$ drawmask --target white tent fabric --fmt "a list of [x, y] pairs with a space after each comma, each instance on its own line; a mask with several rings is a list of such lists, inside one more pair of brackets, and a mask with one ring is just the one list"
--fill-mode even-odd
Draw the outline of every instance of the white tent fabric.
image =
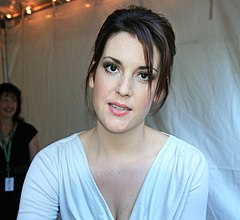
[[101, 24], [108, 14], [117, 8], [131, 4], [143, 5], [165, 15], [171, 21], [176, 33], [177, 53], [174, 65], [171, 90], [167, 102], [158, 114], [147, 119], [147, 123], [151, 126], [178, 136], [200, 149], [208, 159], [210, 171], [210, 187], [207, 220], [240, 220], [240, 85], [240, 13], [240, 0], [220, 0], [216, 1], [208, 0], [201, 1], [197, 0], [151, 0], [139, 1], [101, 0], [89, 1], [93, 7], [88, 8], [84, 5], [88, 1], [76, 0], [71, 3], [37, 12], [26, 18], [16, 25], [8, 24], [7, 33], [8, 79], [22, 89], [23, 97], [23, 117], [38, 128], [40, 142], [43, 147], [56, 140], [71, 134], [88, 128], [94, 125], [93, 121], [87, 114], [84, 104], [84, 97], [83, 86], [94, 40]]

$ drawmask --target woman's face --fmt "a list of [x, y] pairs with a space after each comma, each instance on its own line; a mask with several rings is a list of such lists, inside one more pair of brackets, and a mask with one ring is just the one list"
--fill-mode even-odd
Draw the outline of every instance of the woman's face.
[[17, 108], [17, 99], [15, 95], [10, 93], [3, 93], [0, 97], [0, 116], [6, 118], [12, 118], [16, 112]]
[[109, 39], [105, 47], [105, 49], [98, 65], [95, 75], [95, 79], [91, 78], [89, 84], [92, 89], [93, 87], [93, 106], [98, 119], [98, 122], [109, 131], [115, 133], [123, 133], [135, 128], [144, 124], [145, 119], [151, 107], [154, 97], [154, 93], [158, 77], [159, 61], [159, 56], [160, 56], [155, 47], [154, 46], [153, 77], [151, 90], [149, 90], [149, 84], [146, 64], [142, 45], [137, 38], [125, 32], [120, 32]]

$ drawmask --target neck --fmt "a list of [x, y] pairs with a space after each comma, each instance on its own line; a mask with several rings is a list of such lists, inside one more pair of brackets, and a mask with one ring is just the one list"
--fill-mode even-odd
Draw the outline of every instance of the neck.
[[145, 134], [145, 127], [144, 123], [135, 128], [130, 131], [124, 133], [118, 134], [120, 133], [112, 133], [107, 130], [99, 123], [95, 129], [94, 134], [96, 138], [97, 142], [99, 156], [102, 153], [111, 157], [115, 156], [119, 158], [122, 154], [123, 157], [134, 155], [137, 153], [141, 152], [141, 147], [144, 146]]
[[0, 128], [4, 135], [7, 136], [10, 132], [13, 127], [14, 127], [14, 123], [13, 123], [12, 119], [4, 118], [3, 120], [1, 117], [0, 124]]

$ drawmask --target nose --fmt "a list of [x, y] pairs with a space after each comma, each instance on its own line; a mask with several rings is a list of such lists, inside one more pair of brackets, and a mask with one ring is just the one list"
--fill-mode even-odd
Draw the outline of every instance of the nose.
[[8, 106], [13, 106], [15, 102], [10, 100], [7, 102]]
[[133, 90], [133, 81], [130, 77], [123, 75], [119, 78], [116, 89], [116, 91], [120, 96], [124, 97], [125, 96], [129, 96], [129, 98], [132, 94]]

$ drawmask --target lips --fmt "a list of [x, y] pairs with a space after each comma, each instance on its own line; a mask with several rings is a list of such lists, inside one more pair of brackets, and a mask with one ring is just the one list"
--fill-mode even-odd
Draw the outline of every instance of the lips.
[[112, 114], [116, 116], [123, 116], [129, 113], [132, 109], [126, 105], [125, 104], [117, 103], [109, 103], [109, 109]]
[[6, 112], [10, 113], [14, 111], [15, 110], [9, 109], [5, 109], [5, 113]]

